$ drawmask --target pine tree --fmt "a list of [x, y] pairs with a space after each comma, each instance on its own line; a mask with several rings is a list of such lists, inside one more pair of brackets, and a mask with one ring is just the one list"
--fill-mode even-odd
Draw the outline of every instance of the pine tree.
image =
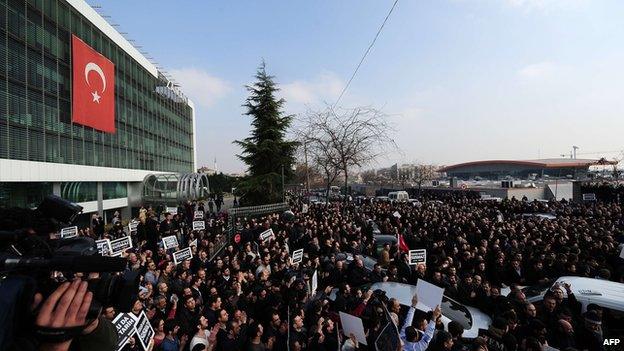
[[245, 205], [253, 205], [273, 203], [282, 201], [282, 171], [286, 181], [293, 177], [292, 168], [297, 142], [286, 140], [286, 132], [292, 122], [293, 116], [283, 114], [282, 110], [285, 100], [276, 98], [275, 94], [279, 89], [274, 81], [274, 77], [267, 74], [265, 64], [263, 60], [255, 76], [257, 81], [253, 84], [246, 87], [250, 94], [243, 106], [247, 108], [246, 114], [252, 118], [252, 128], [251, 135], [243, 140], [233, 141], [242, 148], [242, 153], [236, 156], [248, 166], [249, 176], [238, 186], [244, 195], [241, 199]]

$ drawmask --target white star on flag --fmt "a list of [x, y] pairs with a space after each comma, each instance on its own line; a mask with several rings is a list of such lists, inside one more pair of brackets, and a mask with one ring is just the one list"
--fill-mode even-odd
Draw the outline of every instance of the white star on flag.
[[100, 102], [100, 98], [102, 97], [98, 95], [97, 91], [94, 91], [92, 94], [93, 98], [93, 102], [97, 102], [99, 104]]

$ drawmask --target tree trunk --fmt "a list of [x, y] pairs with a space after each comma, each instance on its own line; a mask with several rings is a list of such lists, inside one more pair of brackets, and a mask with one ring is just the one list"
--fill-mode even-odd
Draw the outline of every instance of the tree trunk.
[[326, 202], [325, 200], [326, 207], [329, 203], [329, 196], [331, 184], [330, 177], [328, 174], [327, 178], [326, 193]]
[[[345, 191], [344, 204], [346, 205], [348, 200], [347, 198], [348, 194], [348, 174], [347, 167], [344, 167], [343, 172], [344, 170], [345, 182]], [[345, 207], [346, 210], [346, 206]]]

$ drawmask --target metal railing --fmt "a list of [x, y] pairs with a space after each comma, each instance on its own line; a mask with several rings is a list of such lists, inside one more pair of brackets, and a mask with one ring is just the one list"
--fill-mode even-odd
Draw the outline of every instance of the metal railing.
[[[209, 260], [212, 261], [231, 241], [237, 229], [235, 225], [237, 218], [246, 217], [258, 216], [271, 213], [280, 212], [290, 209], [289, 203], [284, 202], [282, 203], [278, 203], [254, 206], [231, 208], [227, 210], [228, 214], [228, 228], [224, 231], [223, 235], [217, 236], [213, 247], [209, 253]], [[238, 228], [239, 231], [242, 228]]]

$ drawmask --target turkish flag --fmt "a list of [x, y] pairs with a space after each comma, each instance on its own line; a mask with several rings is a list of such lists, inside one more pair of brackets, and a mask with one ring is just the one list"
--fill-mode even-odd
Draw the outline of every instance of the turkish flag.
[[113, 63], [74, 35], [72, 35], [72, 122], [93, 128], [108, 133], [115, 133], [115, 72]]
[[400, 252], [409, 252], [409, 248], [402, 234], [397, 234], [398, 247]]

